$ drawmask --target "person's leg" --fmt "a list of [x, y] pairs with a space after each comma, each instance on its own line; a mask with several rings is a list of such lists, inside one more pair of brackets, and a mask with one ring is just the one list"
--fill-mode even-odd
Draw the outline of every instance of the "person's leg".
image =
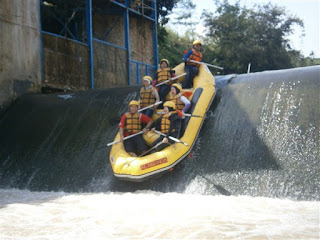
[[131, 156], [135, 157], [137, 156], [135, 152], [134, 142], [133, 139], [135, 138], [132, 138], [128, 139], [123, 142], [124, 148], [128, 153]]
[[165, 100], [166, 98], [166, 97], [171, 90], [171, 86], [169, 85], [165, 85], [165, 88], [163, 89], [163, 93], [165, 97], [164, 96], [164, 101], [167, 101]]
[[171, 145], [168, 143], [163, 143], [159, 145], [155, 148], [155, 151], [160, 151], [169, 146]]
[[163, 104], [166, 100], [166, 97], [167, 95], [170, 91], [171, 87], [169, 85], [165, 84], [164, 84], [160, 86], [159, 87], [159, 97]]
[[191, 79], [190, 77], [189, 87], [192, 88], [193, 86], [193, 81], [196, 75], [197, 77], [199, 69], [196, 67], [192, 67], [192, 72], [191, 70], [192, 74], [191, 73], [192, 77]]
[[192, 76], [192, 72], [190, 66], [186, 66], [185, 69], [186, 75], [184, 81], [182, 83], [182, 88], [189, 88], [190, 77], [192, 77], [191, 74]]
[[146, 151], [147, 151], [149, 147], [147, 145], [145, 141], [142, 136], [143, 135], [137, 135], [134, 139], [136, 151], [135, 150], [136, 155], [140, 155]]

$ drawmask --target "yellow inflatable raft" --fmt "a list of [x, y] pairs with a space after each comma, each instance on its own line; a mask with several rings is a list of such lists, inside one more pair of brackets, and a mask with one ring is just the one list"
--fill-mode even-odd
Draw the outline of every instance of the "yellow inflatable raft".
[[[182, 144], [177, 142], [162, 150], [151, 154], [139, 157], [132, 157], [125, 151], [122, 142], [112, 145], [109, 158], [115, 177], [123, 180], [134, 181], [143, 181], [149, 178], [163, 173], [170, 170], [190, 153], [202, 126], [206, 112], [214, 98], [215, 94], [215, 79], [211, 73], [205, 65], [200, 65], [198, 77], [197, 75], [194, 80], [193, 88], [191, 94], [189, 89], [184, 90], [181, 92], [189, 92], [189, 99], [191, 103], [191, 106], [188, 113], [202, 117], [186, 117], [186, 124], [184, 135], [179, 139], [186, 144]], [[147, 143], [150, 144], [160, 136], [151, 131], [143, 136]], [[183, 63], [174, 68], [176, 75], [184, 74], [184, 63]], [[115, 137], [115, 141], [119, 140], [119, 133]], [[180, 82], [184, 80], [184, 78], [177, 80]]]

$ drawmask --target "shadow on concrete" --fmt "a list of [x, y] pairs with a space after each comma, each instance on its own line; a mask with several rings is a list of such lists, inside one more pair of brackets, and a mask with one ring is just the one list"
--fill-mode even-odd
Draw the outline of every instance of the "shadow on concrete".
[[[319, 155], [316, 149], [319, 144], [319, 135], [306, 135], [311, 124], [315, 133], [319, 127], [319, 108], [312, 106], [319, 96], [319, 67], [265, 72], [235, 76], [218, 90], [216, 97], [207, 114], [205, 122], [192, 152], [193, 156], [187, 158], [171, 172], [155, 179], [140, 183], [125, 182], [115, 179], [108, 158], [110, 149], [104, 146], [113, 139], [117, 131], [117, 125], [121, 115], [126, 111], [128, 102], [138, 97], [137, 93], [139, 88], [122, 88], [79, 92], [75, 93], [24, 96], [12, 106], [0, 121], [0, 187], [27, 189], [35, 191], [94, 192], [152, 190], [152, 191], [207, 194], [240, 195], [275, 197], [285, 197], [295, 199], [319, 199]], [[292, 152], [287, 150], [291, 148], [290, 142], [295, 141], [301, 143], [291, 133], [292, 127], [301, 129], [300, 136], [314, 145], [307, 156], [296, 153], [305, 146], [293, 146]], [[304, 168], [299, 167], [304, 160]], [[281, 131], [287, 134], [278, 135]]]

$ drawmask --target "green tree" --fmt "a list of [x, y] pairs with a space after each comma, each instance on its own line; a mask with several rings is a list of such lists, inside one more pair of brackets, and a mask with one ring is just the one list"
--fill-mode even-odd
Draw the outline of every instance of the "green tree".
[[180, 0], [157, 0], [157, 12], [158, 24], [162, 26], [168, 23], [169, 19], [168, 16], [171, 12], [174, 7]]
[[158, 29], [159, 46], [158, 51], [159, 49], [159, 59], [165, 58], [169, 60], [171, 68], [181, 63], [182, 62], [181, 58], [183, 57], [184, 53], [184, 51], [190, 48], [190, 40], [188, 36], [187, 35], [181, 36], [180, 36], [170, 29], [166, 29], [165, 27], [160, 27], [162, 28]]
[[216, 0], [217, 8], [215, 15], [205, 10], [202, 15], [207, 29], [206, 36], [212, 40], [215, 50], [216, 59], [221, 65], [225, 67], [225, 73], [241, 73], [246, 72], [248, 64], [251, 62], [251, 71], [258, 71], [289, 68], [293, 67], [291, 59], [292, 54], [289, 54], [292, 50], [289, 45], [286, 37], [292, 33], [292, 25], [297, 24], [303, 28], [303, 22], [298, 17], [286, 16], [285, 9], [269, 4], [262, 6], [258, 6], [257, 10], [244, 8], [240, 7], [239, 1], [234, 5], [229, 4], [228, 0], [221, 1]]
[[195, 28], [198, 23], [194, 18], [194, 14], [196, 6], [197, 5], [193, 4], [192, 0], [181, 0], [177, 5], [177, 16], [174, 21], [173, 24], [180, 25], [187, 27], [193, 36], [195, 33]]

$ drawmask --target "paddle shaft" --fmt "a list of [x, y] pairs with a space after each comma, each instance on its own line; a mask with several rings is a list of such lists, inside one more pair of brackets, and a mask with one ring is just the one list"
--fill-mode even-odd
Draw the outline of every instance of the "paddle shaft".
[[154, 146], [140, 155], [138, 157], [144, 156], [145, 155], [153, 150], [157, 147], [161, 145], [163, 143], [161, 142], [158, 143]]
[[[140, 132], [130, 135], [122, 139], [125, 140], [126, 140], [130, 138], [134, 137], [143, 133], [143, 131], [140, 131]], [[121, 141], [119, 140], [112, 142], [107, 144], [107, 146], [110, 146], [119, 142]]]
[[[188, 144], [178, 139], [171, 136], [168, 136], [168, 138], [176, 142], [181, 143], [186, 146], [188, 146]], [[159, 131], [155, 130], [154, 129], [155, 132], [163, 136], [167, 137], [167, 135]]]
[[157, 102], [144, 108], [138, 110], [138, 112], [140, 112], [152, 107], [158, 105], [162, 103], [162, 101], [158, 101], [160, 102]]
[[191, 117], [198, 117], [203, 118], [204, 116], [197, 115], [187, 114], [189, 113], [184, 113], [184, 116]]
[[208, 65], [206, 66], [217, 68], [222, 70], [225, 68], [217, 66], [202, 62], [200, 62], [193, 60], [189, 60], [190, 62], [199, 64]]
[[186, 73], [182, 73], [184, 74], [181, 74], [173, 78], [167, 80], [163, 82], [156, 85], [155, 86], [157, 87], [166, 83], [170, 81], [172, 81], [179, 78], [180, 77], [184, 76], [185, 74], [186, 76]]

